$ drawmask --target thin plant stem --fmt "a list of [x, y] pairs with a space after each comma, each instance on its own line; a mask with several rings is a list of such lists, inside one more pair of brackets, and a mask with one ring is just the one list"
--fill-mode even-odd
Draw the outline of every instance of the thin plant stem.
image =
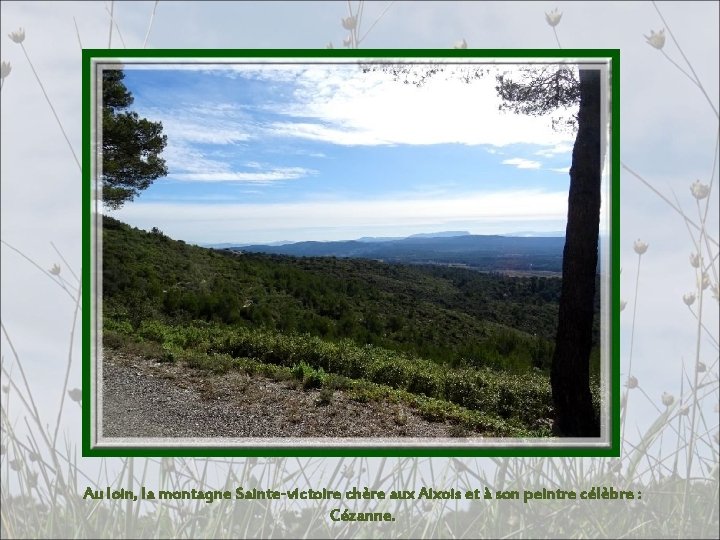
[[365, 39], [375, 26], [385, 15], [390, 8], [394, 4], [394, 0], [389, 2], [383, 11], [375, 20], [369, 27], [368, 29], [358, 41], [358, 44], [365, 40]]
[[65, 265], [65, 266], [80, 285], [80, 280], [76, 274], [75, 274], [70, 265], [66, 260], [62, 254], [57, 248], [53, 242], [51, 240], [50, 244], [61, 259]]
[[[688, 217], [666, 197], [661, 193], [645, 179], [633, 170], [628, 167], [625, 163], [621, 162], [621, 166], [650, 189], [686, 220], [688, 224], [694, 227], [695, 229], [700, 230], [700, 226]], [[719, 246], [718, 241], [706, 234], [706, 238], [716, 246]]]
[[[698, 310], [697, 317], [698, 321], [696, 334], [695, 353], [695, 359], [694, 382], [691, 390], [693, 399], [690, 426], [690, 437], [688, 449], [688, 456], [686, 462], [686, 479], [690, 478], [694, 453], [693, 450], [696, 437], [696, 420], [699, 402], [697, 394], [698, 386], [698, 378], [699, 374], [697, 366], [700, 361], [702, 326], [703, 304], [704, 289], [702, 281], [703, 275], [703, 271], [701, 267], [698, 271], [697, 287], [698, 295]], [[689, 481], [687, 481], [684, 488], [682, 507], [682, 522], [685, 523], [688, 511], [687, 500], [689, 488]], [[702, 237], [705, 230], [704, 221], [702, 221], [701, 236], [700, 241], [702, 244]], [[699, 201], [697, 201], [698, 216], [702, 219], [702, 215], [700, 210]]]
[[112, 44], [113, 22], [114, 1], [112, 0], [111, 0], [109, 12], [110, 16], [109, 35], [108, 44], [107, 48], [110, 49], [112, 48]]
[[150, 18], [148, 27], [143, 43], [142, 48], [145, 49], [147, 44], [148, 40], [153, 24], [156, 11], [159, 1], [160, 0], [156, 0], [154, 3]]
[[107, 10], [109, 14], [111, 19], [111, 25], [115, 25], [114, 26], [117, 31], [117, 34], [120, 39], [123, 48], [127, 48], [119, 26], [111, 10], [109, 12], [106, 6], [106, 12]]
[[21, 48], [41, 89], [42, 92], [49, 106], [67, 144], [80, 171], [82, 172], [82, 167], [73, 147], [53, 105], [35, 68], [25, 48], [23, 43], [20, 43]]
[[668, 31], [669, 34], [689, 68], [695, 79], [696, 83], [712, 109], [716, 116], [720, 117], [718, 112], [704, 88], [691, 63], [686, 56], [671, 30], [660, 10], [655, 0], [653, 0], [652, 3], [654, 7]]
[[553, 32], [559, 49], [562, 49], [561, 43], [560, 43], [556, 29], [556, 26], [552, 26]]
[[6, 246], [20, 255], [53, 281], [59, 285], [72, 300], [76, 299], [73, 295], [67, 288], [62, 281], [55, 280], [52, 274], [43, 268], [37, 263], [30, 258], [19, 250], [4, 240], [0, 240], [0, 242]]
[[55, 447], [65, 400], [66, 399], [68, 382], [72, 363], [73, 353], [74, 337], [79, 309], [82, 296], [81, 291], [83, 287], [79, 286], [75, 305], [70, 333], [70, 342], [69, 346], [67, 364], [61, 396], [53, 438], [53, 447]]
[[83, 48], [80, 36], [80, 34], [79, 30], [75, 16], [73, 16], [73, 20], [76, 33], [76, 35], [80, 49], [82, 50]]
[[667, 60], [673, 65], [692, 82], [692, 83], [700, 88], [700, 86], [696, 80], [680, 66], [663, 50], [660, 51]]
[[[633, 355], [634, 341], [636, 322], [637, 304], [639, 285], [639, 279], [642, 259], [642, 255], [638, 253], [638, 264], [636, 276], [635, 291], [633, 306], [633, 313], [631, 331], [630, 349], [629, 353], [628, 370], [628, 379], [632, 374], [632, 359]], [[625, 413], [627, 413], [629, 406], [629, 400], [630, 392], [627, 392], [627, 396], [625, 406]], [[625, 432], [626, 422], [623, 422], [622, 429], [621, 441], [624, 441], [625, 437]]]

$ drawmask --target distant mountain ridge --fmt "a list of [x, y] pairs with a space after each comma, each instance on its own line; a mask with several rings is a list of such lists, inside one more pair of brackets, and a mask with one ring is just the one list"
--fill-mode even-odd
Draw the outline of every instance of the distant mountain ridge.
[[318, 241], [307, 241], [281, 245], [239, 245], [225, 248], [225, 250], [306, 257], [362, 258], [413, 264], [437, 264], [466, 266], [480, 270], [492, 271], [501, 270], [561, 272], [564, 237], [552, 236], [546, 237], [526, 236], [473, 235], [466, 232], [449, 231], [444, 233], [432, 233], [416, 235], [398, 239], [366, 239], [322, 242]]

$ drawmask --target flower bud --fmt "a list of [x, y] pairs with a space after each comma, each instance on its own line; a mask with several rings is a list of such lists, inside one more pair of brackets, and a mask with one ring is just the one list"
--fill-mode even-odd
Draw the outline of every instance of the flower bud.
[[463, 39], [455, 43], [453, 46], [454, 49], [467, 49], [467, 43], [465, 39], [463, 37]]
[[692, 253], [689, 258], [691, 266], [697, 269], [700, 265], [700, 258], [699, 254], [695, 253]]
[[10, 73], [12, 69], [12, 67], [10, 63], [5, 61], [2, 61], [0, 65], [0, 78], [3, 79], [7, 77]]
[[11, 40], [16, 43], [20, 44], [24, 41], [25, 37], [25, 32], [23, 28], [20, 28], [16, 31], [12, 32], [8, 35]]
[[698, 179], [690, 186], [691, 193], [697, 200], [701, 200], [705, 198], [709, 195], [710, 190], [710, 186], [706, 184], [702, 184]]
[[341, 23], [344, 29], [348, 30], [352, 30], [356, 28], [357, 21], [355, 17], [353, 16], [349, 16], [351, 17], [343, 18], [341, 19]]
[[696, 296], [694, 293], [687, 293], [683, 295], [683, 299], [684, 303], [688, 306], [690, 306], [695, 302]]
[[623, 311], [625, 308], [627, 304], [627, 302], [623, 300], [620, 300], [620, 311]]
[[698, 373], [702, 373], [706, 371], [707, 369], [706, 365], [703, 362], [699, 361], [698, 361], [696, 365], [696, 369]]
[[59, 265], [55, 264], [53, 264], [52, 268], [48, 271], [53, 275], [57, 276], [59, 275], [61, 271], [61, 267]]
[[646, 252], [648, 248], [648, 244], [644, 242], [639, 239], [638, 239], [634, 242], [633, 246], [634, 250], [638, 255], [642, 255]]
[[680, 407], [678, 411], [678, 414], [682, 416], [688, 416], [689, 412], [689, 407], [688, 405], [684, 405]]
[[698, 277], [698, 286], [703, 290], [707, 289], [710, 285], [710, 280], [709, 276], [707, 272], [703, 272], [701, 276]]
[[662, 49], [665, 43], [665, 38], [664, 29], [662, 29], [657, 33], [651, 30], [650, 36], [644, 36], [648, 44], [659, 50]]
[[71, 400], [80, 403], [82, 399], [82, 392], [79, 388], [75, 388], [68, 391], [68, 394]]
[[663, 392], [661, 399], [662, 403], [667, 407], [671, 406], [674, 402], [674, 397], [673, 395], [666, 392]]
[[562, 16], [562, 12], [559, 12], [557, 8], [549, 13], [545, 13], [546, 20], [548, 24], [552, 27], [554, 27], [558, 25], [560, 21]]
[[638, 379], [634, 376], [630, 375], [632, 376], [629, 376], [626, 383], [626, 387], [629, 389], [633, 389], [638, 387]]

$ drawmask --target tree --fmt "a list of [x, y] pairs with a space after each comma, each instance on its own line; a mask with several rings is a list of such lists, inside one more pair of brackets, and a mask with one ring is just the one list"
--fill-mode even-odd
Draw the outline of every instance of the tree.
[[[596, 437], [600, 435], [599, 419], [593, 408], [589, 382], [589, 369], [592, 341], [601, 193], [601, 102], [600, 71], [596, 69], [579, 69], [579, 79], [571, 67], [547, 65], [525, 67], [513, 78], [503, 74], [497, 76], [497, 92], [502, 101], [500, 109], [522, 114], [541, 116], [564, 110], [579, 103], [577, 116], [553, 118], [553, 127], [577, 130], [572, 156], [565, 245], [563, 253], [563, 270], [558, 322], [551, 372], [551, 383], [555, 414], [555, 430], [558, 435], [569, 437]], [[428, 69], [409, 65], [362, 66], [364, 72], [382, 70], [405, 84], [421, 86], [428, 80], [448, 69], [452, 75], [468, 83], [489, 73], [486, 69], [446, 67], [439, 64]]]
[[166, 146], [167, 138], [162, 132], [163, 127], [161, 122], [154, 122], [139, 117], [137, 113], [127, 110], [134, 99], [123, 82], [125, 74], [120, 70], [103, 70], [102, 143], [103, 154], [102, 165], [103, 203], [110, 208], [117, 209], [149, 187], [154, 180], [167, 174], [165, 160], [158, 156]]
[[551, 371], [552, 394], [555, 410], [555, 431], [561, 436], [596, 437], [600, 435], [599, 419], [593, 408], [589, 384], [589, 367], [592, 338], [601, 194], [601, 102], [600, 71], [595, 69], [579, 69], [579, 82], [568, 68], [552, 70], [546, 68], [532, 74], [526, 73], [523, 83], [498, 77], [498, 93], [505, 101], [504, 106], [518, 112], [529, 114], [545, 114], [579, 101], [578, 116], [569, 122], [577, 126], [577, 133], [572, 154], [566, 235], [563, 257], [563, 269], [558, 324]]

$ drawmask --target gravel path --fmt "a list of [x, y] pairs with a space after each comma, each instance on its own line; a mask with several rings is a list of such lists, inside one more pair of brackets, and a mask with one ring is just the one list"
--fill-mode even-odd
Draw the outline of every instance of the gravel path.
[[387, 402], [360, 403], [352, 400], [343, 392], [335, 391], [331, 404], [323, 405], [318, 402], [319, 390], [304, 391], [293, 387], [291, 382], [277, 382], [267, 378], [233, 371], [220, 375], [190, 368], [180, 363], [159, 363], [154, 360], [106, 349], [103, 362], [103, 437], [353, 437], [449, 437], [450, 424], [428, 422], [404, 405]]

